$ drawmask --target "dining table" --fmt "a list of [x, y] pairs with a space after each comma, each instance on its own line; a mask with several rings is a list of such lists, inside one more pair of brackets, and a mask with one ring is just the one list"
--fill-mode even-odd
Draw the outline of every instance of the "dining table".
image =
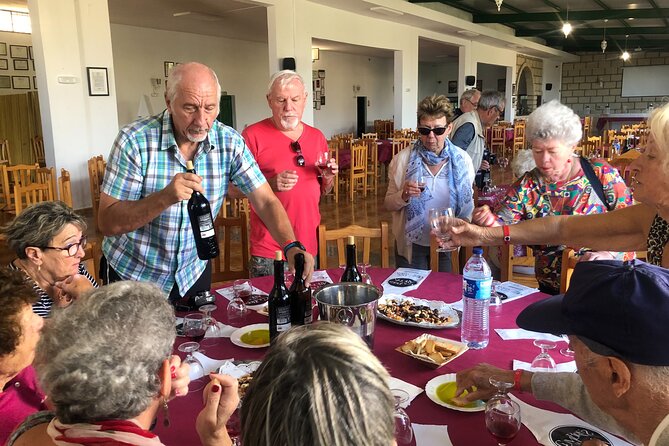
[[[383, 139], [376, 141], [378, 147], [377, 156], [378, 162], [381, 164], [387, 164], [391, 161], [392, 157], [392, 140]], [[350, 168], [351, 163], [351, 153], [350, 149], [346, 148], [339, 149], [339, 163], [338, 165], [340, 169]]]
[[[490, 341], [486, 348], [476, 350], [471, 349], [437, 369], [431, 367], [416, 359], [396, 351], [398, 346], [425, 333], [460, 342], [460, 328], [431, 329], [401, 325], [378, 319], [375, 326], [372, 352], [394, 377], [424, 389], [427, 382], [440, 375], [455, 373], [483, 362], [505, 369], [511, 369], [514, 358], [529, 363], [540, 351], [530, 339], [504, 340], [493, 330], [497, 328], [510, 329], [517, 328], [515, 321], [518, 314], [528, 305], [547, 297], [544, 293], [537, 292], [490, 309]], [[431, 425], [447, 425], [450, 439], [454, 446], [489, 445], [494, 446], [496, 442], [486, 429], [483, 412], [463, 412], [437, 405], [423, 391], [414, 399], [406, 410], [412, 423]], [[202, 389], [172, 400], [169, 404], [171, 426], [165, 427], [159, 422], [155, 430], [164, 443], [169, 446], [200, 445], [195, 428], [195, 419], [203, 406]], [[454, 303], [462, 298], [462, 276], [450, 273], [431, 272], [417, 289], [403, 293], [411, 297]], [[261, 360], [268, 348], [245, 348], [232, 344], [229, 338], [217, 338], [214, 345], [204, 347], [204, 354], [213, 359]], [[536, 400], [531, 394], [512, 391], [514, 395], [533, 406], [561, 413], [569, 413], [554, 403]], [[222, 323], [228, 323], [226, 307], [229, 301], [213, 289], [217, 307], [212, 316]], [[523, 424], [517, 436], [510, 444], [520, 446], [540, 444]], [[381, 284], [396, 270], [385, 268], [369, 268], [368, 272], [374, 284]], [[252, 279], [253, 286], [265, 292], [270, 292], [274, 278], [267, 276]], [[250, 312], [242, 323], [230, 324], [241, 327], [250, 324], [267, 322], [267, 317], [256, 312]], [[558, 352], [567, 345], [560, 342], [552, 354], [557, 363], [572, 361]], [[328, 269], [327, 273], [334, 283], [339, 282], [343, 269]], [[177, 337], [174, 353], [185, 356], [176, 349], [187, 338]]]

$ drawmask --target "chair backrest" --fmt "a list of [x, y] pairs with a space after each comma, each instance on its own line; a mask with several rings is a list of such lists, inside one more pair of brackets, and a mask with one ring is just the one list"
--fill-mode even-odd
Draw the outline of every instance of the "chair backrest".
[[69, 173], [66, 169], [62, 168], [61, 170], [61, 174], [58, 180], [59, 199], [72, 208], [73, 207], [71, 187], [71, 178]]
[[102, 255], [100, 244], [96, 240], [92, 240], [87, 243], [84, 249], [85, 255], [82, 259], [85, 265], [88, 272], [92, 275], [95, 280], [99, 285], [103, 285], [100, 279], [99, 274], [100, 266], [100, 262]]
[[100, 193], [106, 167], [106, 162], [102, 155], [91, 157], [88, 161], [89, 182], [91, 195], [92, 204], [94, 221], [97, 228], [97, 218], [100, 200]]
[[20, 184], [16, 184], [13, 191], [14, 197], [14, 210], [17, 216], [21, 213], [23, 209], [31, 205], [38, 203], [52, 200], [53, 192], [51, 183], [34, 183], [24, 186]]
[[3, 139], [5, 140], [0, 140], [0, 164], [7, 165], [11, 165], [11, 157], [9, 149], [9, 143], [7, 139]]
[[[516, 245], [504, 245], [500, 247], [501, 251], [500, 261], [500, 280], [503, 282], [508, 281], [512, 281], [533, 287], [537, 287], [537, 283], [534, 272], [535, 259], [531, 248], [526, 247], [525, 255], [516, 255], [515, 251]], [[527, 269], [530, 274], [518, 273], [514, 271], [514, 267], [523, 267], [523, 269]]]
[[500, 125], [493, 125], [492, 128], [492, 134], [491, 139], [492, 137], [492, 142], [504, 142], [504, 137], [505, 127]]
[[322, 270], [328, 268], [327, 261], [327, 241], [336, 241], [339, 265], [346, 264], [346, 255], [345, 246], [347, 237], [352, 236], [356, 237], [356, 244], [359, 253], [360, 249], [360, 239], [362, 239], [362, 263], [369, 264], [371, 255], [371, 239], [380, 238], [380, 266], [384, 268], [389, 267], [389, 232], [387, 222], [382, 221], [378, 228], [372, 228], [355, 225], [350, 225], [343, 228], [327, 230], [325, 225], [321, 224], [318, 229], [319, 249], [319, 266]]
[[40, 183], [50, 183], [52, 195], [51, 194], [50, 200], [57, 200], [58, 198], [57, 178], [55, 168], [53, 167], [41, 167], [36, 170], [35, 182]]
[[31, 148], [35, 162], [43, 167], [46, 165], [45, 158], [44, 143], [42, 137], [36, 136], [31, 141]]
[[[248, 267], [249, 259], [249, 252], [248, 229], [246, 215], [242, 211], [237, 217], [224, 217], [220, 215], [215, 219], [215, 225], [218, 239], [223, 241], [223, 246], [218, 257], [214, 258], [212, 264], [212, 283], [222, 282], [249, 277], [249, 271]], [[241, 265], [237, 261], [241, 259]]]
[[378, 139], [378, 133], [374, 132], [376, 133], [362, 133], [362, 136], [360, 136], [364, 139], [374, 139], [374, 140]]
[[29, 164], [20, 164], [12, 166], [0, 165], [0, 169], [2, 176], [2, 189], [4, 197], [5, 210], [12, 212], [16, 212], [14, 201], [14, 187], [18, 184], [24, 186], [31, 184], [36, 181], [37, 169], [40, 169], [38, 164], [31, 165]]
[[626, 185], [630, 186], [631, 175], [631, 171], [629, 168], [630, 164], [635, 160], [633, 158], [621, 157], [617, 157], [610, 161], [611, 166], [617, 169], [620, 175], [623, 179]]
[[366, 175], [367, 165], [367, 145], [363, 144], [354, 144], [351, 149], [351, 174], [354, 175], [359, 174], [363, 171]]

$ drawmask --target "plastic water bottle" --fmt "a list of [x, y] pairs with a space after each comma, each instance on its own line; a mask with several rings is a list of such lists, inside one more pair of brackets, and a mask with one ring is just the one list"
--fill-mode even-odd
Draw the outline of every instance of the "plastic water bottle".
[[489, 340], [489, 305], [491, 293], [492, 277], [491, 270], [482, 255], [483, 251], [481, 247], [473, 247], [473, 255], [467, 262], [463, 271], [463, 315], [461, 327], [461, 341], [473, 349], [481, 349], [487, 347]]

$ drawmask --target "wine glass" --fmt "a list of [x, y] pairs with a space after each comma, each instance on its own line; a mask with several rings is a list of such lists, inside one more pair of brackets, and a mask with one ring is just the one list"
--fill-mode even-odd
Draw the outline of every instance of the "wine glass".
[[228, 304], [227, 309], [227, 318], [229, 323], [244, 322], [247, 312], [247, 308], [245, 303], [242, 298], [235, 295]]
[[508, 389], [512, 387], [514, 383], [509, 383], [502, 381], [498, 381], [494, 377], [490, 377], [489, 382], [497, 388], [497, 393], [486, 403], [485, 416], [485, 420], [487, 429], [496, 439], [498, 446], [505, 446], [514, 439], [520, 429], [521, 419], [520, 410], [520, 406], [510, 398], [507, 394]]
[[372, 285], [372, 280], [370, 276], [367, 271], [367, 269], [371, 267], [371, 265], [367, 263], [362, 263], [357, 265], [358, 270], [361, 276], [362, 283]]
[[421, 193], [425, 190], [427, 182], [427, 177], [420, 173], [417, 173], [414, 177], [414, 181], [416, 181], [416, 186], [420, 189]]
[[189, 374], [191, 381], [189, 388], [189, 392], [200, 390], [205, 386], [201, 382], [197, 382], [204, 376], [204, 370], [202, 364], [193, 355], [194, 352], [199, 351], [200, 346], [199, 342], [203, 339], [206, 329], [204, 314], [200, 313], [192, 313], [185, 316], [183, 321], [182, 328], [183, 334], [191, 340], [181, 344], [178, 348], [178, 350], [187, 354], [184, 362], [189, 364], [190, 368]]
[[552, 341], [540, 339], [534, 340], [534, 345], [540, 348], [541, 352], [534, 359], [531, 364], [531, 370], [535, 372], [556, 372], [556, 364], [553, 358], [548, 354], [548, 350], [554, 349], [556, 347], [556, 343]]
[[[451, 240], [449, 230], [454, 218], [453, 208], [442, 208], [440, 209], [430, 209], [429, 214], [430, 225], [434, 234], [443, 242]], [[439, 247], [435, 252], [447, 252], [456, 250], [456, 247], [446, 248]]]
[[565, 356], [567, 357], [574, 358], [575, 354], [574, 350], [571, 349], [571, 347], [569, 339], [567, 335], [563, 335], [563, 339], [567, 342], [567, 346], [561, 349], [560, 348], [560, 353]]
[[502, 297], [501, 295], [497, 293], [497, 288], [501, 285], [500, 281], [493, 280], [495, 281], [492, 281], [491, 290], [491, 295], [489, 305], [492, 306], [501, 306], [502, 304]]
[[323, 152], [319, 152], [316, 162], [316, 166], [321, 172], [327, 168], [328, 163], [330, 159], [330, 156], [328, 151], [321, 151]]
[[413, 432], [410, 419], [407, 413], [402, 407], [403, 404], [409, 401], [409, 395], [406, 391], [399, 389], [390, 389], [395, 401], [394, 406], [395, 430], [395, 438], [398, 445], [406, 445], [411, 444], [413, 437]]
[[211, 314], [211, 313], [217, 309], [217, 306], [213, 304], [208, 304], [200, 307], [199, 311], [203, 313], [205, 318], [206, 331], [205, 336], [208, 332], [209, 335], [207, 339], [202, 341], [202, 343], [208, 345], [213, 345], [218, 341], [215, 339], [221, 337], [221, 330], [217, 322]]
[[253, 290], [250, 281], [247, 279], [240, 279], [234, 281], [233, 285], [233, 289], [235, 296], [241, 298], [245, 304], [246, 304], [252, 294]]

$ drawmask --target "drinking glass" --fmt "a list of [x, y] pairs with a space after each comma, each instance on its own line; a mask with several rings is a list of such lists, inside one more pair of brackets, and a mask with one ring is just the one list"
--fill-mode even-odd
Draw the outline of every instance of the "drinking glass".
[[491, 292], [491, 296], [489, 304], [491, 306], [501, 306], [502, 304], [502, 297], [501, 295], [497, 293], [497, 288], [501, 285], [500, 281], [493, 280], [495, 281], [492, 281]]
[[206, 331], [205, 336], [208, 332], [209, 336], [201, 342], [203, 343], [201, 344], [212, 345], [218, 342], [217, 338], [221, 337], [221, 330], [217, 322], [211, 314], [211, 313], [217, 309], [217, 306], [213, 304], [208, 304], [200, 307], [199, 311], [203, 313], [205, 318]]
[[512, 387], [514, 383], [509, 383], [502, 381], [498, 381], [494, 377], [490, 377], [489, 382], [497, 388], [497, 393], [486, 403], [485, 416], [486, 426], [488, 430], [496, 439], [498, 446], [505, 446], [514, 439], [520, 429], [521, 419], [520, 410], [520, 406], [510, 398], [507, 394], [508, 389]]
[[395, 426], [395, 438], [398, 445], [406, 445], [411, 444], [413, 437], [413, 432], [410, 419], [406, 412], [401, 406], [409, 400], [409, 395], [406, 391], [399, 389], [391, 389], [395, 402], [394, 410]]
[[228, 322], [231, 323], [244, 322], [247, 312], [247, 308], [245, 302], [239, 297], [235, 296], [230, 301], [227, 307], [227, 314]]
[[572, 358], [574, 358], [575, 354], [574, 350], [571, 349], [570, 343], [569, 339], [567, 335], [563, 335], [563, 339], [567, 342], [567, 346], [561, 349], [560, 348], [560, 353], [565, 356]]
[[420, 189], [421, 193], [425, 190], [427, 182], [427, 177], [419, 173], [417, 173], [414, 177], [414, 181], [416, 181], [417, 186]]
[[[430, 225], [434, 234], [443, 242], [451, 240], [449, 230], [454, 218], [453, 208], [442, 208], [440, 209], [430, 209], [429, 216]], [[456, 247], [446, 248], [439, 247], [435, 252], [447, 252], [456, 250]]]
[[360, 273], [362, 281], [362, 283], [372, 285], [372, 280], [370, 276], [367, 271], [367, 269], [371, 267], [371, 265], [367, 263], [362, 263], [357, 265], [359, 273]]
[[548, 354], [548, 350], [554, 349], [556, 347], [556, 343], [548, 340], [536, 339], [533, 344], [541, 349], [541, 353], [535, 357], [531, 364], [531, 370], [534, 372], [556, 372], [556, 364], [553, 358]]
[[199, 351], [200, 345], [198, 341], [202, 340], [206, 329], [204, 317], [203, 313], [193, 313], [185, 316], [183, 321], [182, 330], [185, 336], [191, 339], [191, 341], [182, 343], [178, 348], [178, 350], [187, 354], [184, 362], [189, 364], [190, 368], [189, 375], [191, 379], [189, 386], [189, 392], [201, 390], [204, 386], [200, 379], [204, 374], [204, 370], [202, 364], [193, 355], [194, 352]]
[[201, 313], [192, 313], [186, 315], [183, 320], [183, 327], [182, 329], [184, 336], [188, 337], [191, 341], [198, 343], [202, 340], [206, 331], [207, 327], [205, 315]]
[[325, 170], [330, 159], [329, 152], [327, 151], [322, 151], [324, 152], [319, 152], [316, 162], [316, 167], [321, 171]]
[[245, 305], [252, 294], [252, 287], [250, 281], [247, 279], [240, 279], [234, 281], [233, 285], [233, 289], [235, 296], [240, 298], [244, 301]]

